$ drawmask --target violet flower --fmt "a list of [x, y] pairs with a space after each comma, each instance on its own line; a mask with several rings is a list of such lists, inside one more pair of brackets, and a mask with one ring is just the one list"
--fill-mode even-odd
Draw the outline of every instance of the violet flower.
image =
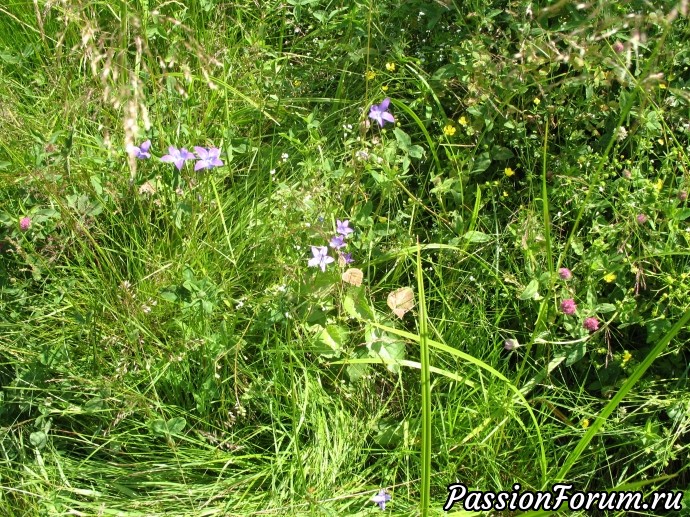
[[381, 510], [385, 510], [385, 506], [387, 501], [391, 500], [391, 496], [386, 493], [385, 489], [381, 489], [378, 494], [374, 495], [370, 501], [374, 502], [379, 505]]
[[139, 146], [132, 145], [128, 146], [128, 152], [133, 155], [138, 159], [146, 159], [151, 157], [149, 151], [151, 144], [151, 140], [147, 140]]
[[354, 261], [352, 257], [352, 253], [343, 253], [342, 256], [345, 263], [346, 264], [350, 264], [354, 262]]
[[333, 237], [329, 243], [331, 247], [335, 249], [339, 249], [346, 246], [343, 236], [338, 235], [338, 236]]
[[349, 227], [349, 220], [342, 221], [340, 220], [336, 220], [337, 225], [337, 229], [336, 232], [341, 235], [345, 237], [350, 234], [354, 232], [354, 230], [350, 228]]
[[173, 146], [169, 146], [169, 154], [162, 156], [160, 160], [166, 163], [174, 163], [178, 170], [181, 170], [186, 160], [194, 160], [195, 158], [194, 154], [190, 152], [185, 148], [178, 149]]
[[197, 171], [201, 169], [211, 169], [214, 167], [223, 166], [224, 162], [219, 159], [221, 150], [213, 147], [208, 149], [195, 146], [194, 149], [196, 152], [199, 159], [196, 163], [194, 170]]
[[395, 121], [394, 117], [387, 111], [390, 103], [390, 98], [385, 98], [380, 105], [371, 105], [369, 117], [370, 118], [378, 122], [382, 128], [386, 122], [394, 123]]
[[312, 246], [311, 249], [313, 256], [308, 262], [308, 266], [313, 267], [317, 266], [321, 267], [322, 271], [325, 272], [327, 264], [334, 262], [335, 259], [327, 255], [329, 249], [325, 246], [318, 247], [316, 246]]

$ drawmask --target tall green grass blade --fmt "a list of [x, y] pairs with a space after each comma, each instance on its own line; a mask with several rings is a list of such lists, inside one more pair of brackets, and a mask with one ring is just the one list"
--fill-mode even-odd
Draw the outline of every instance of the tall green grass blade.
[[419, 303], [418, 325], [419, 329], [420, 361], [420, 382], [422, 406], [421, 405], [422, 417], [421, 462], [421, 514], [425, 517], [429, 514], [431, 491], [430, 486], [431, 482], [432, 420], [430, 369], [430, 362], [427, 321], [426, 300], [424, 286], [424, 276], [421, 258], [421, 249], [418, 239], [417, 244], [416, 271]]

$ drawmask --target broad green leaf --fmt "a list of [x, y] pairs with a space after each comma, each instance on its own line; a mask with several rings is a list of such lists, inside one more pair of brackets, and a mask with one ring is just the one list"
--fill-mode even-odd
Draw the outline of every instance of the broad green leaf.
[[150, 430], [155, 434], [159, 436], [166, 436], [168, 432], [167, 424], [166, 424], [165, 420], [160, 419], [156, 419], [151, 421], [149, 425]]
[[614, 312], [616, 309], [615, 305], [610, 303], [601, 303], [603, 304], [598, 304], [595, 309], [595, 312], [600, 313], [607, 313]]
[[574, 253], [579, 256], [582, 256], [584, 252], [584, 249], [582, 244], [580, 240], [574, 237], [571, 241], [571, 247]]
[[186, 420], [182, 417], [175, 417], [168, 420], [166, 424], [167, 424], [167, 430], [169, 434], [179, 434], [183, 430], [186, 425]]
[[334, 324], [328, 324], [317, 337], [317, 343], [322, 346], [318, 349], [318, 353], [326, 357], [339, 357], [342, 351], [344, 345], [347, 339], [348, 333], [346, 329]]
[[368, 319], [373, 318], [373, 312], [368, 303], [364, 294], [364, 288], [360, 287], [351, 287], [346, 293], [343, 298], [342, 305], [346, 313], [350, 316], [357, 319]]
[[41, 431], [37, 431], [30, 434], [30, 442], [35, 448], [41, 449], [45, 447], [47, 440], [47, 436], [45, 432]]
[[378, 357], [387, 360], [386, 368], [393, 373], [398, 373], [400, 369], [400, 365], [396, 362], [405, 358], [405, 343], [397, 338], [384, 331], [368, 325], [365, 332], [367, 349], [368, 348], [370, 357]]
[[490, 241], [492, 238], [491, 236], [485, 233], [480, 231], [476, 231], [472, 230], [465, 233], [463, 236], [464, 239], [471, 243], [482, 243]]
[[472, 173], [478, 173], [486, 171], [492, 163], [492, 160], [488, 153], [482, 153], [474, 162]]
[[519, 299], [522, 300], [534, 299], [538, 293], [539, 283], [537, 279], [533, 279], [525, 288], [519, 296]]
[[584, 356], [586, 351], [586, 342], [582, 341], [573, 345], [571, 345], [567, 353], [566, 360], [566, 366], [570, 366], [581, 360]]
[[514, 157], [513, 152], [509, 149], [505, 147], [497, 146], [492, 149], [492, 159], [499, 161], [504, 161]]
[[103, 399], [100, 397], [94, 397], [86, 402], [82, 408], [87, 412], [92, 412], [97, 411], [103, 408], [104, 404], [103, 403]]

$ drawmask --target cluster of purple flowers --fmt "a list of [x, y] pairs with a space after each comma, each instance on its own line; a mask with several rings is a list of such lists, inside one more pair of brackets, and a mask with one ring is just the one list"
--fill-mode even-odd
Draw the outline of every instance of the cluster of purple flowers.
[[[328, 244], [339, 253], [345, 264], [349, 264], [353, 262], [351, 253], [342, 253], [340, 250], [346, 246], [345, 238], [355, 231], [349, 227], [349, 220], [342, 221], [337, 219], [336, 224], [336, 234]], [[313, 257], [308, 261], [308, 266], [313, 267], [320, 267], [324, 273], [327, 265], [335, 261], [334, 258], [328, 255], [328, 248], [325, 246], [311, 246], [311, 249]]]
[[[165, 163], [173, 163], [180, 171], [187, 160], [192, 160], [196, 161], [194, 169], [196, 171], [203, 169], [211, 169], [219, 166], [223, 166], [224, 162], [220, 158], [220, 149], [213, 147], [207, 148], [196, 146], [194, 148], [196, 155], [183, 147], [179, 149], [173, 146], [169, 146], [167, 154], [161, 157], [160, 160]], [[138, 159], [147, 159], [151, 157], [150, 151], [151, 141], [147, 140], [139, 146], [129, 146], [128, 151]]]
[[[566, 315], [574, 315], [577, 309], [577, 306], [574, 299], [563, 299], [560, 305], [561, 311]], [[583, 328], [590, 332], [594, 332], [598, 330], [599, 326], [599, 322], [598, 318], [594, 317], [587, 317], [583, 322]]]

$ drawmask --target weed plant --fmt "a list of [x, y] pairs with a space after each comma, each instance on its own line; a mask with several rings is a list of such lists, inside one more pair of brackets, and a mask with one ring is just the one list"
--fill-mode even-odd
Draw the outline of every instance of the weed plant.
[[415, 0], [272, 0], [253, 2], [131, 0], [12, 0], [0, 6], [0, 510], [3, 516], [58, 515], [306, 515], [442, 515], [450, 483], [464, 483], [473, 490], [548, 490], [557, 481], [572, 483], [577, 490], [684, 490], [684, 515], [690, 505], [689, 307], [690, 57], [687, 3], [595, 0], [590, 2]]

